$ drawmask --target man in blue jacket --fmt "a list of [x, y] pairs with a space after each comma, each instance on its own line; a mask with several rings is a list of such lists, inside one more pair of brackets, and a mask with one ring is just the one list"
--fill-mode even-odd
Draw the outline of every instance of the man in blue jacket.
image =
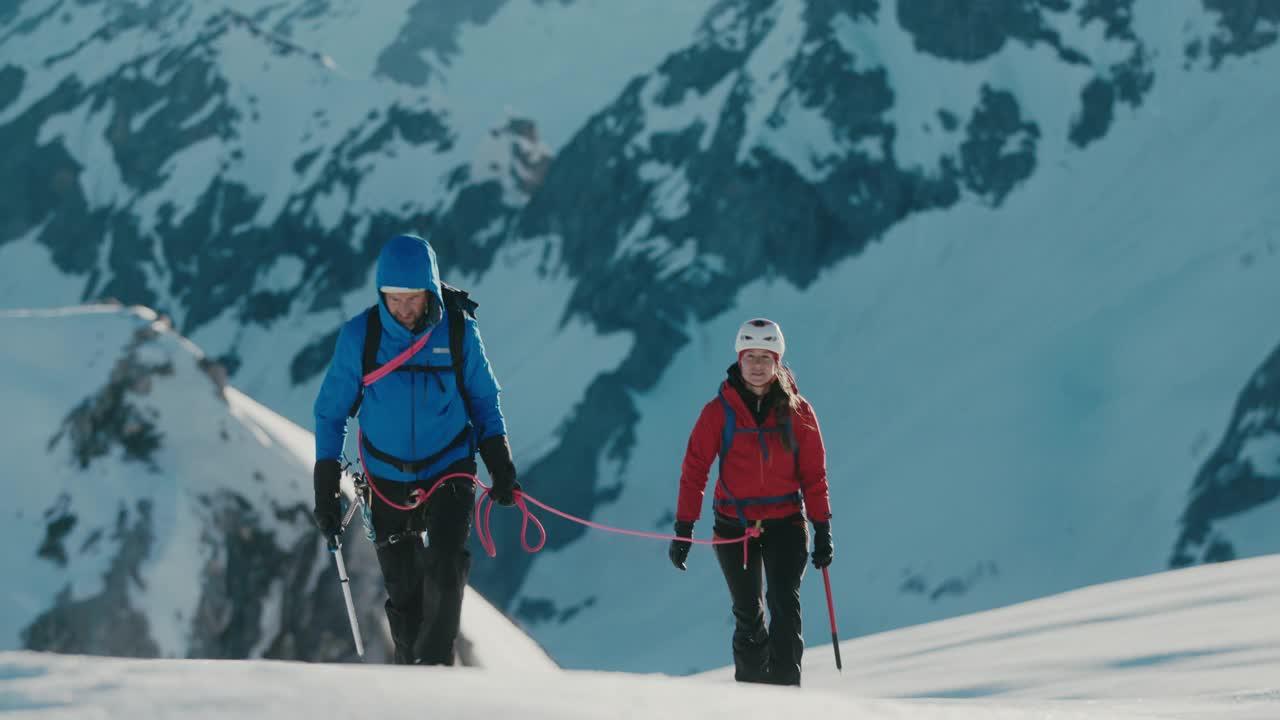
[[[379, 298], [374, 321], [369, 310], [344, 323], [315, 405], [316, 462], [314, 476], [316, 522], [327, 539], [340, 533], [341, 511], [339, 484], [347, 418], [358, 413], [361, 451], [369, 481], [376, 491], [370, 501], [375, 541], [387, 593], [386, 610], [398, 663], [453, 665], [463, 595], [470, 568], [470, 552], [466, 549], [476, 488], [469, 478], [452, 478], [440, 486], [426, 503], [405, 511], [392, 506], [412, 507], [416, 492], [426, 493], [438, 478], [454, 473], [476, 474], [475, 454], [478, 449], [492, 480], [491, 496], [500, 504], [511, 505], [518, 485], [499, 401], [500, 388], [492, 372], [474, 319], [445, 306], [457, 299], [442, 288], [434, 249], [420, 236], [402, 235], [392, 238], [380, 252], [376, 276]], [[370, 330], [380, 332], [374, 366], [380, 368], [418, 343], [421, 348], [379, 380], [362, 388], [362, 378], [368, 370], [366, 336]], [[462, 319], [461, 358], [452, 358], [449, 323]]]

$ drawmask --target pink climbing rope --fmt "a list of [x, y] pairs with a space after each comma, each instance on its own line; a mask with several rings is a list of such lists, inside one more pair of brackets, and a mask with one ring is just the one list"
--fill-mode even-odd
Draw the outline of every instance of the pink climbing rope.
[[410, 495], [414, 500], [408, 505], [401, 505], [388, 499], [377, 487], [371, 474], [368, 470], [364, 454], [364, 449], [362, 431], [358, 431], [357, 442], [361, 466], [368, 486], [380, 500], [392, 508], [403, 511], [411, 511], [424, 504], [429, 496], [444, 479], [443, 477], [425, 494], [421, 488], [414, 488]]
[[[680, 540], [694, 544], [717, 545], [742, 542], [744, 568], [747, 564], [749, 540], [760, 535], [760, 528], [748, 526], [743, 537], [737, 538], [704, 540], [618, 528], [596, 523], [564, 512], [542, 502], [518, 489], [514, 494], [515, 504], [522, 511], [521, 542], [525, 552], [536, 553], [545, 546], [547, 535], [545, 528], [526, 504], [531, 503], [555, 515], [590, 528], [613, 533], [660, 540]], [[495, 501], [490, 497], [491, 488], [483, 484], [476, 476], [466, 473], [452, 473], [439, 478], [426, 493], [420, 488], [414, 488], [410, 495], [413, 500], [409, 505], [402, 505], [390, 500], [377, 487], [368, 471], [364, 455], [361, 431], [358, 435], [359, 456], [367, 484], [376, 496], [390, 507], [403, 511], [410, 511], [422, 506], [444, 481], [457, 477], [469, 478], [485, 491], [477, 498], [475, 507], [476, 531], [482, 546], [490, 557], [496, 557], [496, 548], [490, 529], [490, 516]], [[429, 330], [425, 335], [390, 361], [362, 378], [362, 385], [368, 386], [378, 381], [407, 361], [425, 346], [431, 335]], [[536, 546], [529, 545], [526, 535], [531, 521], [543, 536]]]
[[[593, 522], [562, 511], [540, 501], [521, 490], [517, 490], [514, 495], [515, 505], [522, 511], [521, 542], [525, 552], [536, 553], [545, 546], [547, 534], [543, 525], [528, 507], [529, 503], [560, 517], [590, 528], [612, 533], [659, 540], [681, 540], [692, 544], [713, 545], [741, 543], [743, 547], [743, 562], [747, 562], [748, 542], [761, 534], [759, 528], [748, 526], [742, 538], [716, 538], [709, 540], [700, 540], [673, 535], [647, 532], [615, 527]], [[489, 518], [495, 501], [490, 497], [491, 489], [473, 477], [478, 486], [485, 488], [485, 492], [478, 498], [476, 506], [476, 531], [482, 546], [490, 557], [496, 557], [496, 548], [490, 528]], [[530, 546], [527, 539], [528, 526], [531, 521], [542, 535], [541, 541], [535, 546]], [[482, 515], [481, 509], [487, 499], [488, 503]]]
[[[521, 544], [526, 552], [535, 553], [543, 549], [547, 540], [547, 533], [542, 523], [528, 507], [530, 503], [557, 516], [590, 528], [607, 532], [659, 540], [679, 540], [702, 545], [742, 544], [744, 567], [747, 562], [749, 541], [761, 534], [759, 528], [748, 526], [742, 538], [716, 538], [705, 540], [619, 528], [593, 522], [562, 511], [540, 501], [521, 490], [516, 490], [514, 497], [516, 506], [522, 511]], [[365, 466], [366, 482], [381, 501], [398, 510], [409, 511], [422, 506], [443, 482], [456, 477], [467, 478], [485, 491], [476, 499], [475, 514], [477, 536], [486, 553], [491, 557], [496, 557], [497, 551], [490, 527], [490, 516], [495, 502], [491, 496], [491, 488], [469, 473], [453, 473], [440, 477], [425, 494], [421, 488], [415, 488], [411, 494], [414, 499], [410, 505], [400, 505], [390, 500], [379, 490], [369, 474]], [[526, 535], [531, 522], [541, 535], [541, 540], [533, 547], [529, 543]], [[365, 463], [361, 442], [360, 459], [363, 467]]]

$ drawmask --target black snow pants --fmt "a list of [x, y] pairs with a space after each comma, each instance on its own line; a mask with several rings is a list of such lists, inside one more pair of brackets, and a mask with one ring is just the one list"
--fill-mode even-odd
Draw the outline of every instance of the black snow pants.
[[[798, 513], [785, 518], [762, 521], [762, 535], [749, 542], [745, 569], [741, 544], [727, 544], [714, 546], [729, 589], [736, 625], [732, 642], [736, 681], [799, 686], [801, 674], [801, 662], [804, 646], [799, 592], [808, 557], [808, 531], [803, 516]], [[741, 538], [746, 529], [736, 520], [717, 512], [714, 532], [717, 538]], [[769, 626], [765, 625], [765, 604], [768, 608]]]
[[[396, 664], [454, 665], [455, 659], [455, 641], [459, 630], [462, 601], [470, 570], [471, 556], [466, 548], [475, 496], [475, 486], [468, 478], [454, 478], [443, 483], [423, 506], [408, 512], [392, 508], [376, 496], [372, 497], [372, 518], [377, 537], [377, 553], [388, 598], [385, 607], [394, 646]], [[407, 505], [414, 487], [428, 491], [439, 477], [456, 472], [476, 473], [474, 458], [455, 463], [431, 480], [405, 483], [374, 478], [378, 491], [399, 505]], [[424, 529], [427, 534], [425, 545], [417, 536]]]

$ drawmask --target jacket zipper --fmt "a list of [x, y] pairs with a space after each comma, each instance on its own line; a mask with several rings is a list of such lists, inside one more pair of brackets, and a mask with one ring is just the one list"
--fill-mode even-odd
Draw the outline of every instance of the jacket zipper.
[[[764, 446], [767, 441], [766, 435], [762, 432], [757, 434], [760, 441], [761, 449], [759, 457], [759, 475], [758, 484], [762, 489], [765, 484], [765, 450]], [[757, 395], [756, 400], [756, 413], [758, 413], [762, 405], [763, 398]], [[761, 422], [757, 422], [757, 427], [762, 431], [765, 425]]]
[[416, 378], [414, 372], [409, 372], [411, 383], [411, 391], [409, 395], [410, 401], [410, 417], [411, 446], [410, 459], [417, 458], [416, 445]]

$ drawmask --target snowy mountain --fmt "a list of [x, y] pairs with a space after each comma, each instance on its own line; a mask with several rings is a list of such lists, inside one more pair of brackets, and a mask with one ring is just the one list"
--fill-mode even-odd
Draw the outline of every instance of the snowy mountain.
[[[6, 496], [12, 501], [0, 537], [6, 550], [0, 568], [9, 580], [0, 596], [0, 647], [141, 657], [264, 658], [335, 661], [356, 659], [337, 575], [310, 518], [310, 467], [314, 460], [313, 436], [227, 385], [224, 372], [150, 310], [104, 305], [52, 311], [0, 311], [0, 331], [9, 341], [0, 357], [0, 376], [11, 410], [1, 446], [10, 464]], [[545, 653], [474, 593], [463, 619], [462, 662], [493, 667], [550, 665]], [[371, 545], [361, 539], [344, 545], [369, 661], [387, 661], [391, 649], [381, 605], [385, 598]]]
[[[437, 245], [446, 280], [471, 289], [498, 377], [524, 487], [563, 510], [627, 528], [668, 529], [687, 429], [731, 358], [727, 340], [744, 316], [773, 316], [789, 335], [789, 359], [821, 418], [831, 451], [841, 626], [852, 635], [893, 628], [1160, 569], [1280, 550], [1270, 519], [1280, 475], [1275, 384], [1278, 218], [1275, 207], [1277, 3], [1056, 0], [986, 3], [694, 0], [661, 4], [512, 0], [453, 4], [389, 1], [75, 3], [27, 0], [0, 11], [0, 184], [18, 191], [0, 198], [0, 306], [59, 305], [106, 296], [157, 307], [230, 372], [234, 384], [304, 427], [340, 321], [372, 303], [371, 264], [389, 234], [416, 229]], [[548, 552], [520, 553], [517, 516], [499, 515], [497, 560], [476, 562], [472, 581], [568, 666], [686, 672], [725, 662], [728, 611], [709, 555], [676, 578], [658, 545], [602, 536], [548, 519]], [[812, 628], [823, 601], [813, 587], [804, 600]]]
[[0, 653], [0, 710], [33, 720], [70, 717], [231, 718], [303, 719], [332, 714], [475, 719], [516, 716], [536, 720], [613, 717], [644, 718], [833, 717], [866, 719], [967, 720], [1270, 720], [1280, 711], [1276, 654], [1280, 641], [1273, 619], [1280, 606], [1280, 564], [1275, 556], [1177, 571], [1086, 589], [1011, 607], [842, 642], [843, 673], [836, 673], [829, 646], [811, 647], [805, 690], [732, 684], [728, 668], [690, 679], [619, 673], [445, 669], [341, 666], [262, 661], [121, 660], [18, 652]]

